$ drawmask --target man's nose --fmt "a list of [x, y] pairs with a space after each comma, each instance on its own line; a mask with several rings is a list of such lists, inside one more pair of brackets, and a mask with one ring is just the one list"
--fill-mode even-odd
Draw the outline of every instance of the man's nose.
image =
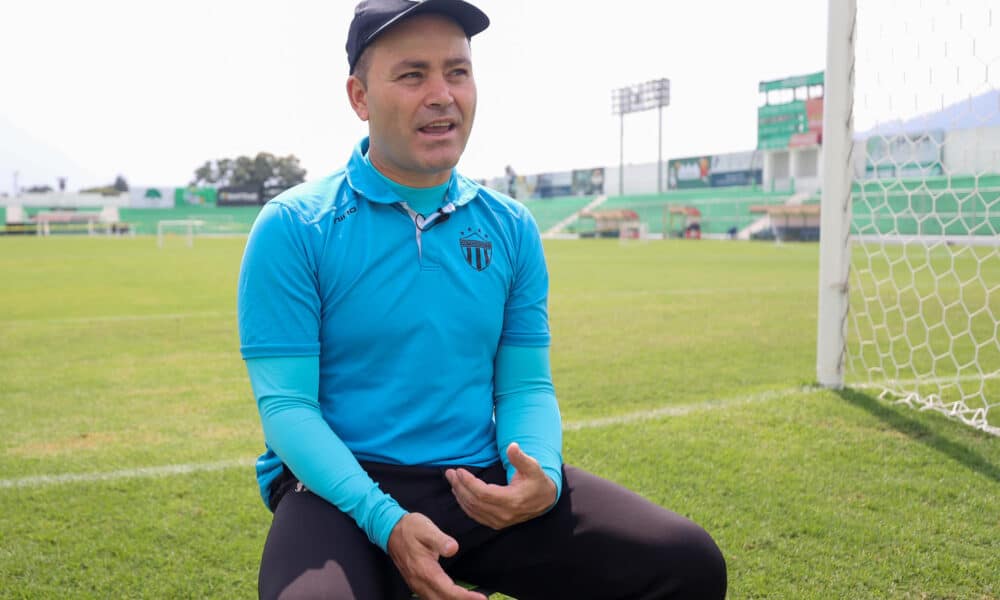
[[444, 107], [448, 106], [454, 102], [454, 98], [452, 94], [451, 86], [443, 75], [431, 75], [427, 82], [427, 93], [425, 101], [428, 106], [435, 107]]

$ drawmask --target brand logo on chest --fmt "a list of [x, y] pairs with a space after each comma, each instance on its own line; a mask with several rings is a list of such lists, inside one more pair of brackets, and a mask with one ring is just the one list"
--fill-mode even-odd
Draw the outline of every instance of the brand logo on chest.
[[475, 270], [480, 272], [485, 270], [492, 263], [492, 254], [493, 246], [487, 234], [483, 234], [481, 229], [475, 230], [471, 228], [467, 228], [459, 240], [459, 244], [462, 255], [466, 263]]
[[356, 205], [349, 206], [349, 208], [339, 215], [335, 216], [334, 221], [334, 225], [340, 224], [344, 221], [350, 216], [356, 214], [358, 209]]

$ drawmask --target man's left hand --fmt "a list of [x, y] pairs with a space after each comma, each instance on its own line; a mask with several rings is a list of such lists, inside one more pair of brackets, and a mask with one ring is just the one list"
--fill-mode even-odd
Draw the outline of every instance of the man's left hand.
[[444, 473], [460, 506], [472, 519], [485, 526], [498, 530], [532, 519], [542, 514], [555, 502], [557, 490], [555, 484], [542, 470], [537, 460], [523, 452], [515, 442], [507, 447], [507, 455], [516, 472], [507, 486], [485, 483], [464, 468], [449, 469]]

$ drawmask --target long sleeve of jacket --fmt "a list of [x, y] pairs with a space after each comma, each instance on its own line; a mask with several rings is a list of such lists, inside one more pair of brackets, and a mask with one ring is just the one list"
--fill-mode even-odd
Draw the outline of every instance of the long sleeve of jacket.
[[552, 479], [557, 487], [557, 500], [562, 490], [562, 432], [560, 415], [550, 371], [548, 346], [529, 347], [501, 345], [496, 356], [494, 385], [495, 413], [499, 454], [507, 472], [508, 481], [513, 477], [515, 470], [507, 458], [506, 449], [511, 442], [517, 442], [524, 452], [539, 461], [544, 472]]
[[267, 444], [307, 488], [353, 518], [373, 543], [385, 550], [393, 527], [407, 512], [370, 478], [347, 447], [323, 419], [318, 402], [319, 360], [318, 356], [257, 358], [245, 360], [256, 399]]

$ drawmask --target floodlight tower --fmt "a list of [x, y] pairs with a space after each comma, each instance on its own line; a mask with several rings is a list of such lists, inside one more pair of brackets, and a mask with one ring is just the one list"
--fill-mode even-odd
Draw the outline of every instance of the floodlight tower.
[[624, 195], [624, 114], [644, 111], [657, 108], [659, 113], [658, 118], [659, 135], [658, 140], [658, 157], [657, 188], [659, 193], [663, 193], [662, 142], [662, 108], [669, 105], [670, 93], [670, 81], [666, 77], [612, 90], [612, 114], [620, 116], [620, 155], [619, 178], [619, 195]]

